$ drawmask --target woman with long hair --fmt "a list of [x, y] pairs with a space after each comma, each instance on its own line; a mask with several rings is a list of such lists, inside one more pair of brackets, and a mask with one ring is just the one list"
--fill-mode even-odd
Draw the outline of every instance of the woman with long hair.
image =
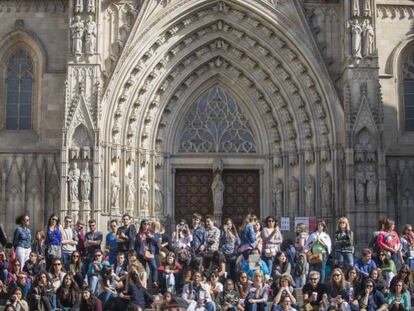
[[259, 250], [262, 255], [263, 247], [262, 232], [263, 226], [261, 222], [260, 221], [256, 221], [253, 227], [256, 235], [256, 248], [259, 249]]
[[375, 268], [370, 272], [369, 277], [374, 283], [376, 290], [378, 290], [382, 292], [385, 290], [383, 289], [387, 289], [387, 285], [385, 281], [381, 272], [381, 269], [377, 268]]
[[220, 242], [220, 248], [225, 256], [228, 268], [228, 277], [232, 279], [235, 275], [235, 265], [238, 254], [237, 255], [237, 250], [240, 244], [240, 239], [238, 234], [237, 229], [233, 222], [230, 218], [224, 220], [221, 231]]
[[248, 311], [256, 310], [259, 311], [264, 311], [268, 310], [268, 304], [267, 306], [269, 291], [268, 285], [265, 283], [265, 279], [263, 273], [258, 269], [253, 276], [253, 283], [250, 289], [247, 297], [245, 300], [245, 310]]
[[45, 237], [45, 233], [43, 229], [39, 229], [41, 230], [37, 230], [35, 234], [35, 240], [32, 246], [32, 250], [36, 253], [40, 261], [41, 260], [45, 260], [46, 256], [46, 250]]
[[23, 297], [23, 292], [21, 288], [17, 287], [15, 287], [10, 296], [10, 298], [6, 303], [6, 305], [13, 305], [16, 311], [29, 311], [29, 306], [25, 299]]
[[240, 245], [239, 252], [243, 254], [244, 259], [247, 259], [249, 254], [252, 249], [256, 247], [256, 232], [254, 227], [257, 221], [257, 217], [255, 215], [251, 214], [247, 214], [245, 218], [244, 219], [241, 229], [240, 241]]
[[70, 274], [67, 274], [63, 279], [61, 286], [58, 289], [56, 293], [56, 303], [58, 309], [67, 310], [76, 310], [79, 308], [80, 298], [80, 292], [78, 287], [76, 283]]
[[347, 286], [347, 284], [344, 273], [343, 272], [340, 268], [336, 268], [332, 270], [331, 279], [327, 286], [327, 290], [328, 296], [329, 298], [334, 299], [338, 296], [340, 296], [346, 301], [350, 300], [349, 299], [349, 290], [350, 286]]
[[305, 245], [305, 249], [311, 253], [309, 262], [311, 271], [318, 271], [320, 274], [320, 283], [324, 284], [325, 280], [325, 274], [326, 264], [328, 257], [331, 252], [332, 243], [330, 237], [327, 233], [327, 227], [325, 221], [319, 221], [317, 225], [317, 230], [310, 235]]
[[343, 269], [347, 269], [353, 266], [354, 262], [353, 251], [354, 253], [354, 236], [352, 230], [351, 232], [349, 221], [347, 217], [340, 217], [337, 224], [337, 229], [335, 235], [334, 243], [335, 259], [335, 264]]
[[290, 297], [291, 301], [293, 305], [296, 305], [296, 299], [294, 295], [293, 282], [293, 281], [290, 275], [284, 275], [279, 278], [278, 283], [274, 290], [277, 294], [275, 296], [273, 300], [273, 305], [272, 310], [276, 308], [274, 307], [278, 305], [281, 303], [283, 297], [287, 296]]
[[265, 220], [264, 227], [261, 234], [262, 248], [262, 257], [268, 266], [269, 270], [272, 270], [274, 260], [276, 255], [280, 250], [280, 246], [283, 241], [283, 237], [279, 228], [277, 219], [272, 216], [268, 216]]
[[158, 241], [156, 241], [154, 236], [150, 229], [150, 223], [146, 220], [142, 220], [136, 237], [135, 244], [135, 249], [138, 256], [138, 260], [142, 263], [143, 266], [149, 265], [150, 271], [150, 277], [151, 283], [154, 288], [158, 288], [158, 271], [156, 262], [155, 257], [157, 250]]
[[392, 279], [390, 285], [390, 289], [395, 289], [395, 285], [398, 280], [402, 280], [403, 281], [407, 291], [408, 291], [412, 299], [414, 298], [414, 278], [413, 273], [407, 265], [405, 265], [401, 267], [396, 276]]
[[291, 273], [291, 265], [287, 258], [286, 253], [282, 252], [278, 252], [276, 255], [272, 270], [271, 271], [271, 275], [274, 281], [274, 282], [278, 282], [282, 275], [290, 275]]
[[395, 288], [390, 290], [390, 292], [387, 297], [387, 303], [389, 307], [388, 310], [393, 311], [407, 311], [411, 309], [411, 298], [409, 292], [407, 291], [403, 280], [397, 280], [395, 284]]
[[17, 227], [14, 232], [13, 241], [13, 245], [15, 249], [16, 254], [16, 258], [19, 260], [23, 267], [28, 259], [29, 261], [29, 257], [31, 250], [31, 246], [32, 240], [31, 231], [29, 227], [30, 223], [30, 217], [26, 214], [17, 217], [16, 222]]
[[178, 277], [182, 269], [180, 264], [176, 261], [174, 253], [170, 252], [165, 259], [165, 263], [160, 265], [158, 269], [159, 271], [159, 279], [160, 287], [162, 292], [168, 291], [174, 294], [176, 293], [176, 283], [178, 286], [179, 282]]
[[[61, 285], [66, 274], [63, 269], [62, 261], [59, 259], [55, 259], [51, 267], [49, 275], [52, 287], [54, 293], [56, 293], [58, 289]], [[52, 297], [52, 307], [56, 308], [56, 297]]]
[[81, 299], [79, 311], [102, 311], [102, 304], [100, 300], [95, 297], [88, 286], [83, 286], [82, 291], [82, 297]]
[[296, 264], [294, 268], [294, 281], [297, 288], [302, 288], [306, 283], [306, 278], [309, 271], [309, 266], [306, 255], [305, 251], [305, 247], [307, 239], [308, 239], [309, 235], [308, 231], [304, 223], [297, 223], [295, 230], [296, 235], [295, 240], [295, 247], [296, 255], [295, 262]]
[[402, 234], [401, 241], [403, 254], [405, 261], [405, 263], [409, 266], [411, 270], [414, 270], [414, 235], [413, 226], [410, 224], [406, 224], [403, 229]]
[[347, 271], [346, 276], [346, 280], [348, 283], [349, 287], [348, 291], [349, 299], [349, 303], [351, 307], [352, 311], [354, 308], [358, 308], [359, 304], [357, 298], [360, 292], [361, 288], [362, 278], [354, 267], [352, 267]]
[[51, 264], [54, 259], [61, 259], [61, 250], [63, 233], [63, 229], [60, 223], [59, 218], [57, 214], [53, 214], [49, 217], [47, 226], [45, 231], [46, 257], [46, 266], [48, 270]]
[[397, 272], [395, 264], [393, 260], [389, 257], [389, 253], [386, 252], [382, 250], [378, 255], [377, 261], [377, 265], [381, 270], [386, 282], [387, 287], [389, 287], [392, 279], [396, 274]]
[[35, 311], [52, 311], [52, 299], [53, 289], [49, 277], [48, 273], [44, 271], [40, 271], [36, 276], [34, 280], [32, 285], [31, 290], [29, 297], [30, 310]]
[[83, 284], [82, 265], [83, 267], [81, 256], [79, 251], [74, 251], [71, 255], [69, 263], [68, 272], [72, 274], [74, 278], [74, 279], [80, 288]]
[[398, 233], [395, 230], [395, 222], [390, 219], [386, 219], [384, 226], [384, 230], [378, 236], [377, 241], [378, 247], [380, 252], [384, 252], [388, 253], [397, 267], [399, 264], [401, 258], [402, 260], [401, 243]]

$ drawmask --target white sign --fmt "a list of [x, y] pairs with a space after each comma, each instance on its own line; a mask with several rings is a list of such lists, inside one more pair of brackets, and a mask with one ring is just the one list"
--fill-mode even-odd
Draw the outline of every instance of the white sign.
[[281, 231], [290, 231], [290, 218], [288, 217], [281, 217]]

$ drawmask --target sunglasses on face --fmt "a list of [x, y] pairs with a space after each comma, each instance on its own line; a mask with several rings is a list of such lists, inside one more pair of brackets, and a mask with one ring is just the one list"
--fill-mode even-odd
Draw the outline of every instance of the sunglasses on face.
[[65, 220], [65, 223], [72, 223], [72, 221], [70, 220]]
[[341, 276], [341, 274], [333, 274], [334, 278], [335, 277]]
[[61, 263], [55, 263], [52, 265], [57, 266], [61, 266]]
[[373, 288], [373, 285], [369, 285], [371, 284], [365, 286], [368, 288]]
[[317, 278], [310, 278], [311, 281], [317, 281], [319, 279]]
[[58, 221], [58, 219], [57, 218], [53, 218], [50, 220], [54, 221]]

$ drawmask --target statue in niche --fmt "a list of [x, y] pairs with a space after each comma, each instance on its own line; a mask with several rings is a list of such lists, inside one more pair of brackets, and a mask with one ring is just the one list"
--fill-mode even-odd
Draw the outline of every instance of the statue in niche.
[[299, 184], [296, 177], [292, 176], [290, 179], [289, 186], [289, 197], [290, 209], [290, 213], [296, 214], [295, 213], [297, 212], [299, 196]]
[[377, 203], [377, 193], [378, 181], [374, 166], [370, 165], [368, 168], [368, 171], [366, 175], [367, 189], [367, 195], [368, 203], [373, 204]]
[[82, 42], [84, 31], [84, 24], [81, 20], [81, 16], [77, 15], [71, 26], [72, 34], [72, 49], [73, 53], [77, 55], [81, 55], [82, 53]]
[[89, 164], [90, 163], [86, 162], [82, 171], [80, 179], [81, 179], [81, 197], [83, 202], [88, 202], [90, 195], [92, 180], [89, 170]]
[[305, 209], [308, 214], [310, 214], [313, 212], [314, 208], [315, 187], [314, 182], [314, 178], [310, 175], [308, 175], [306, 180], [305, 189]]
[[94, 54], [96, 51], [96, 32], [97, 34], [96, 24], [93, 20], [93, 16], [89, 15], [87, 21], [85, 25], [85, 53], [88, 54]]
[[149, 196], [150, 188], [145, 174], [144, 174], [141, 179], [140, 189], [141, 199], [141, 210], [145, 213], [147, 213], [149, 210]]
[[325, 173], [322, 179], [321, 184], [321, 203], [322, 211], [325, 215], [330, 210], [332, 199], [332, 180], [330, 175], [329, 172], [325, 171]]
[[280, 213], [282, 212], [283, 204], [283, 184], [281, 179], [280, 178], [276, 178], [274, 182], [273, 189], [273, 206], [275, 207], [276, 211], [276, 213]]
[[352, 37], [352, 56], [357, 58], [361, 58], [362, 57], [361, 52], [361, 41], [362, 27], [358, 20], [352, 20], [350, 24], [351, 31]]
[[360, 16], [360, 5], [359, 1], [361, 0], [352, 0], [352, 15], [353, 17], [357, 17]]
[[79, 13], [83, 11], [83, 3], [82, 5], [83, 0], [76, 0], [75, 9], [75, 13]]
[[161, 212], [163, 208], [163, 193], [159, 184], [159, 183], [156, 182], [154, 185], [154, 192], [155, 190], [154, 197], [154, 202], [155, 210], [159, 212]]
[[133, 213], [134, 209], [135, 198], [136, 190], [135, 183], [132, 172], [129, 172], [127, 176], [126, 186], [127, 198], [127, 207], [126, 209], [128, 213]]
[[78, 197], [79, 191], [78, 187], [80, 176], [80, 170], [77, 166], [77, 162], [73, 162], [72, 167], [73, 168], [69, 170], [67, 179], [69, 184], [69, 200], [72, 202], [79, 202], [79, 198]]
[[402, 193], [401, 204], [401, 208], [404, 209], [410, 209], [414, 207], [414, 203], [410, 189], [406, 188], [404, 192]]
[[120, 182], [118, 176], [118, 175], [115, 170], [111, 175], [110, 189], [111, 191], [110, 196], [111, 194], [111, 205], [112, 209], [117, 210], [118, 210], [119, 206], [119, 198], [120, 186]]
[[214, 211], [215, 215], [217, 213], [221, 213], [222, 211], [223, 206], [224, 202], [223, 198], [225, 186], [222, 180], [221, 173], [217, 172], [214, 177], [214, 179], [211, 187], [213, 196]]
[[364, 16], [369, 17], [371, 16], [371, 0], [364, 0]]
[[361, 166], [360, 166], [357, 171], [355, 175], [355, 191], [356, 203], [359, 204], [364, 204], [365, 198], [365, 188], [366, 180], [364, 172]]
[[88, 0], [87, 5], [87, 12], [90, 13], [94, 13], [95, 11], [95, 0]]
[[366, 19], [363, 24], [362, 41], [362, 45], [363, 49], [362, 54], [365, 58], [365, 56], [370, 56], [374, 54], [374, 42], [375, 32], [371, 23], [369, 19]]
[[220, 175], [223, 170], [223, 163], [221, 159], [219, 158], [215, 158], [213, 161], [213, 174], [220, 173]]

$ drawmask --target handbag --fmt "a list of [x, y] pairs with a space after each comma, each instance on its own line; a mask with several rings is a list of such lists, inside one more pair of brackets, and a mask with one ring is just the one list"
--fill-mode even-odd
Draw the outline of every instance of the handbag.
[[323, 254], [321, 253], [314, 254], [310, 251], [309, 250], [306, 254], [308, 263], [313, 264], [318, 264], [322, 262], [323, 260]]
[[144, 259], [149, 260], [154, 258], [154, 253], [153, 255], [150, 251], [146, 250], [145, 249], [144, 255]]
[[273, 258], [275, 255], [276, 257], [276, 247], [271, 248], [269, 247], [268, 246], [269, 242], [273, 237], [276, 233], [277, 231], [275, 227], [273, 231], [267, 238], [263, 239], [263, 241], [266, 246], [264, 250], [264, 256], [267, 258]]
[[47, 256], [50, 258], [61, 258], [61, 246], [59, 245], [49, 245], [47, 248]]

